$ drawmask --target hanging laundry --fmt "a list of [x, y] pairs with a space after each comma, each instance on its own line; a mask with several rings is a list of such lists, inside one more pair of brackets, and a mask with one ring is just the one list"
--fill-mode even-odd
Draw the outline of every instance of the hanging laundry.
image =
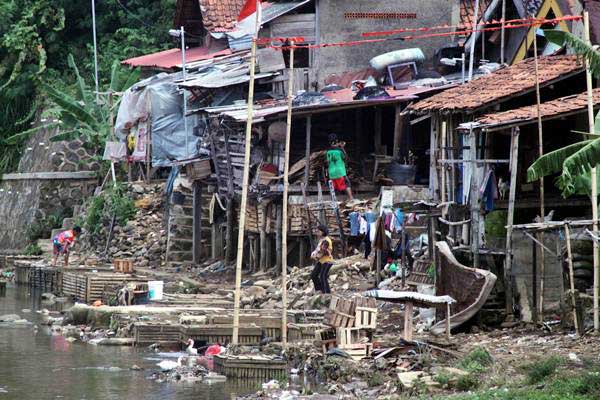
[[361, 215], [359, 215], [359, 234], [362, 235], [366, 235], [368, 231], [368, 224], [365, 218]]
[[486, 212], [491, 212], [494, 208], [494, 202], [498, 199], [499, 195], [497, 183], [495, 176], [494, 169], [489, 169], [484, 178], [482, 186], [480, 188], [480, 195]]
[[396, 209], [394, 214], [395, 218], [394, 222], [395, 222], [396, 233], [397, 232], [401, 232], [403, 228], [404, 220], [404, 215], [403, 211], [399, 208], [397, 209]]
[[357, 212], [351, 212], [349, 215], [350, 232], [350, 236], [358, 236], [360, 231], [360, 221], [359, 223], [360, 214]]

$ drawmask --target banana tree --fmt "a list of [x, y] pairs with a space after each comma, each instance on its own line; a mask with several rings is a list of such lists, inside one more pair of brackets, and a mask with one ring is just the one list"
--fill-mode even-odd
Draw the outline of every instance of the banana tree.
[[[543, 155], [528, 168], [527, 174], [529, 182], [541, 179], [545, 176], [561, 173], [555, 182], [565, 197], [575, 194], [582, 194], [591, 195], [591, 169], [600, 163], [600, 113], [596, 115], [594, 131], [583, 134], [591, 138], [556, 150]], [[600, 54], [598, 50], [575, 36], [567, 32], [552, 30], [545, 30], [544, 35], [548, 40], [561, 46], [568, 45], [573, 48], [575, 52], [585, 57], [594, 76], [600, 77]]]
[[[53, 121], [7, 138], [7, 142], [20, 140], [42, 129], [60, 128], [59, 133], [50, 139], [53, 141], [73, 140], [81, 137], [88, 148], [101, 149], [111, 134], [111, 127], [110, 114], [118, 109], [119, 99], [116, 95], [111, 105], [106, 96], [100, 96], [98, 102], [96, 95], [81, 76], [72, 55], [68, 55], [68, 63], [76, 77], [76, 87], [73, 95], [47, 84], [42, 84], [44, 91], [56, 107], [49, 109], [49, 113], [54, 115]], [[116, 60], [112, 65], [110, 83], [106, 91], [116, 93], [124, 91], [139, 80], [140, 73], [139, 69], [123, 69]]]

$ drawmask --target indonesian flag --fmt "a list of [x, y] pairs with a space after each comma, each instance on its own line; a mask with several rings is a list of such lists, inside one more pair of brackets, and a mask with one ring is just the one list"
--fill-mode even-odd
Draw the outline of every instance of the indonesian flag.
[[[261, 14], [262, 6], [260, 0], [247, 0], [238, 17], [235, 30], [229, 33], [235, 38], [239, 38], [247, 35], [254, 36], [257, 32], [261, 24]], [[258, 27], [257, 24], [257, 15], [258, 17]]]

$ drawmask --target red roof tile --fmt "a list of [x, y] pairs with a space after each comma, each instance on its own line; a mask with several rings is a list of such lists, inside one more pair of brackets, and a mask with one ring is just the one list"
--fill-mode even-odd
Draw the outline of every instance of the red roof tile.
[[[471, 28], [473, 21], [475, 6], [475, 0], [461, 0], [460, 5], [460, 24], [464, 29], [458, 29], [458, 31], [466, 30]], [[479, 5], [478, 19], [480, 19], [485, 11], [488, 7], [492, 0], [480, 0]]]
[[[473, 80], [463, 85], [448, 90], [416, 103], [408, 108], [409, 111], [418, 113], [439, 112], [472, 112], [479, 108], [500, 102], [506, 99], [531, 91], [535, 89], [535, 73], [534, 58], [529, 58], [511, 66], [503, 68], [491, 74]], [[583, 67], [574, 54], [565, 56], [551, 56], [539, 58], [539, 68], [540, 86], [546, 86], [557, 80], [582, 71]]]
[[201, 12], [202, 12], [204, 27], [211, 32], [218, 32], [229, 31], [233, 29], [238, 16], [246, 1], [244, 0], [199, 0]]
[[[587, 109], [587, 91], [576, 95], [567, 96], [540, 104], [540, 113], [543, 118], [554, 117], [578, 111], [583, 111]], [[531, 105], [498, 113], [487, 114], [476, 120], [475, 122], [481, 125], [492, 126], [511, 124], [516, 122], [535, 121], [537, 118], [537, 105]], [[600, 103], [600, 88], [593, 89], [593, 103]]]
[[[121, 63], [127, 65], [134, 67], [150, 67], [164, 69], [171, 69], [180, 66], [182, 62], [181, 51], [180, 49], [171, 49], [163, 51], [128, 59]], [[186, 50], [186, 63], [211, 59], [215, 57], [228, 55], [232, 53], [231, 49], [227, 49], [215, 52], [210, 52], [209, 48], [201, 47], [197, 47]]]

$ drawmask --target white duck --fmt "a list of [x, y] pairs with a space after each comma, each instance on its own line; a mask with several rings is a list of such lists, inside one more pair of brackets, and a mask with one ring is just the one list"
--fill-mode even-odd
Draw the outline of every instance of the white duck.
[[194, 340], [190, 338], [187, 342], [188, 346], [186, 349], [186, 352], [191, 355], [198, 355], [198, 349], [194, 348]]
[[169, 371], [181, 366], [181, 361], [182, 363], [183, 356], [179, 356], [176, 362], [171, 360], [164, 360], [157, 364], [156, 365], [160, 367], [162, 371]]

